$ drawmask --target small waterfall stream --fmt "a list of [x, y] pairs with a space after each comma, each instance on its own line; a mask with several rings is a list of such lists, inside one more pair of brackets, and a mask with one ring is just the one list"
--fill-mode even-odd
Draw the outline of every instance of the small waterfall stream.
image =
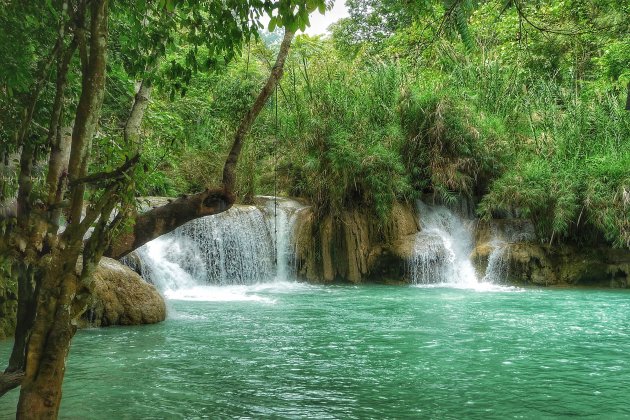
[[534, 238], [533, 229], [530, 224], [516, 223], [507, 223], [493, 226], [491, 248], [485, 273], [482, 278], [478, 278], [470, 258], [475, 245], [473, 239], [475, 219], [471, 218], [469, 210], [464, 217], [441, 205], [428, 205], [418, 200], [417, 207], [422, 230], [416, 234], [413, 253], [409, 261], [409, 276], [412, 283], [420, 285], [438, 284], [470, 288], [485, 288], [500, 284], [507, 276], [509, 243], [530, 240]]
[[279, 197], [260, 196], [259, 199], [264, 201], [264, 211], [272, 241], [276, 269], [275, 276], [275, 280], [286, 280], [294, 276], [295, 268], [295, 242], [294, 238], [297, 215], [305, 206], [293, 200]]
[[413, 255], [410, 262], [410, 274], [411, 282], [415, 284], [452, 284], [460, 286], [470, 286], [478, 283], [475, 272], [469, 257], [473, 248], [472, 227], [472, 220], [466, 220], [442, 205], [430, 206], [418, 200], [417, 205], [422, 231], [416, 235]]
[[481, 281], [485, 283], [499, 284], [504, 279], [507, 277], [508, 269], [508, 262], [507, 258], [508, 247], [508, 243], [496, 237], [491, 243], [492, 250], [488, 257], [488, 262], [485, 274]]
[[207, 286], [221, 286], [250, 285], [278, 280], [287, 281], [292, 275], [292, 265], [294, 252], [292, 238], [296, 214], [303, 206], [292, 200], [269, 197], [259, 197], [260, 206], [235, 206], [223, 213], [194, 220], [168, 234], [154, 240], [137, 250], [141, 271], [144, 278], [154, 284], [169, 297], [176, 296], [181, 291]]
[[509, 247], [510, 243], [531, 241], [535, 239], [533, 224], [521, 220], [514, 223], [510, 223], [493, 226], [492, 233], [493, 238], [490, 243], [492, 250], [488, 257], [488, 263], [484, 277], [481, 282], [498, 284], [505, 280], [508, 275], [508, 267]]

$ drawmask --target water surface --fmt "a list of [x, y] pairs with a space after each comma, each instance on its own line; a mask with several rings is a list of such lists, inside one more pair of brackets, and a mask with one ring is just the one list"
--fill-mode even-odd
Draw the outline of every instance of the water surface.
[[[491, 288], [477, 290], [450, 288], [344, 286], [324, 287], [282, 283], [274, 286], [209, 287], [173, 297], [168, 321], [152, 326], [84, 330], [76, 334], [68, 364], [60, 417], [69, 419], [156, 418], [465, 418], [527, 418], [587, 416], [613, 418], [630, 417], [627, 388], [630, 378], [630, 294], [623, 291], [511, 289]], [[0, 400], [0, 419], [12, 416], [18, 392], [14, 391]], [[0, 341], [0, 355], [6, 361], [11, 343]]]

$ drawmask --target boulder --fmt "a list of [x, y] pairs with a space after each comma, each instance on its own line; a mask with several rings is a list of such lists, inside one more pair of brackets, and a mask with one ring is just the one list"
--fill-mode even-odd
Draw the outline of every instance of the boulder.
[[83, 327], [91, 326], [100, 327], [115, 325], [130, 325], [151, 324], [163, 321], [166, 316], [166, 308], [165, 301], [153, 285], [146, 282], [134, 271], [116, 260], [104, 257], [93, 274], [93, 292], [86, 311], [82, 316], [79, 325]]

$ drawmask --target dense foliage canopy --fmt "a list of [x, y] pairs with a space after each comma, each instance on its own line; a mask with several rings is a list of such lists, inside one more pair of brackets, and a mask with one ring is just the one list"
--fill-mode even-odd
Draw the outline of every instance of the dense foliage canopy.
[[[378, 0], [367, 2], [347, 2], [351, 16], [333, 25], [331, 38], [298, 36], [275, 100], [269, 103], [256, 124], [240, 167], [239, 195], [244, 201], [256, 194], [286, 194], [308, 198], [322, 214], [334, 214], [343, 208], [360, 206], [385, 219], [394, 200], [409, 200], [429, 192], [449, 202], [461, 194], [481, 200], [478, 210], [482, 217], [520, 216], [533, 219], [541, 240], [604, 241], [627, 247], [630, 239], [630, 114], [624, 109], [630, 78], [630, 48], [627, 5], [617, 1], [517, 2], [490, 1], [475, 5], [466, 3], [398, 2]], [[275, 47], [273, 37], [263, 37], [262, 41], [248, 43], [239, 59], [217, 72], [192, 77], [185, 96], [172, 99], [164, 89], [153, 103], [144, 125], [150, 163], [155, 169], [142, 187], [142, 194], [178, 194], [192, 191], [220, 176], [216, 157], [225, 152], [235, 119], [246, 111], [267, 71]], [[459, 16], [466, 16], [464, 29], [460, 29]]]

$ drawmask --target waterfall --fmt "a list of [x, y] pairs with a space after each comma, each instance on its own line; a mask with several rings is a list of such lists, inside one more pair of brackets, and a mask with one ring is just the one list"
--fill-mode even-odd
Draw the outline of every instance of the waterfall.
[[305, 206], [293, 200], [277, 197], [259, 196], [258, 200], [262, 201], [261, 205], [265, 214], [272, 240], [273, 249], [276, 265], [275, 280], [287, 280], [294, 276], [295, 272], [295, 240], [294, 236], [295, 232], [295, 223], [299, 211], [305, 208]]
[[485, 274], [482, 281], [488, 283], [498, 284], [504, 281], [508, 276], [509, 247], [510, 243], [531, 241], [535, 239], [535, 234], [533, 226], [530, 222], [524, 220], [512, 219], [506, 219], [503, 224], [495, 223], [492, 227], [492, 233], [493, 239], [489, 242], [492, 249], [488, 257], [488, 263]]
[[421, 232], [417, 233], [415, 239], [413, 254], [409, 262], [411, 282], [415, 284], [452, 284], [462, 286], [472, 286], [478, 283], [469, 255], [473, 249], [472, 220], [461, 217], [442, 205], [430, 206], [418, 200], [417, 206], [420, 217]]
[[304, 207], [294, 201], [286, 199], [277, 199], [277, 208], [272, 198], [262, 197], [257, 199], [259, 206], [235, 206], [223, 213], [194, 220], [169, 233], [148, 243], [137, 250], [140, 270], [144, 278], [153, 283], [165, 294], [179, 290], [189, 290], [201, 286], [249, 285], [271, 281], [275, 279], [286, 280], [290, 278], [292, 273], [291, 266], [293, 259], [293, 226], [297, 212]]
[[508, 270], [508, 260], [507, 256], [508, 250], [508, 243], [501, 239], [495, 238], [491, 243], [492, 250], [488, 257], [488, 262], [484, 277], [482, 278], [482, 282], [496, 284], [500, 283], [507, 278]]

